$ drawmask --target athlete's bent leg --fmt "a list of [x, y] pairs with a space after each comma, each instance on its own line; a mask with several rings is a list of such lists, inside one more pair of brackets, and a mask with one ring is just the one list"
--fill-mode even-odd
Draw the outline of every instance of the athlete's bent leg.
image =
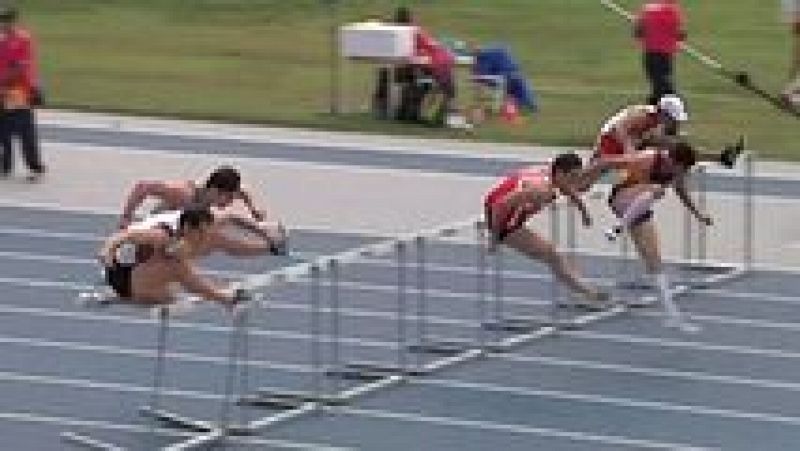
[[695, 332], [700, 329], [684, 319], [682, 314], [673, 300], [668, 278], [663, 269], [659, 245], [658, 234], [654, 222], [650, 220], [633, 227], [630, 231], [631, 237], [635, 247], [643, 261], [647, 272], [653, 280], [667, 317], [665, 324], [670, 327], [676, 327], [687, 332]]
[[507, 235], [502, 243], [528, 257], [546, 263], [552, 270], [558, 279], [574, 291], [593, 301], [602, 301], [607, 299], [608, 295], [588, 285], [581, 281], [577, 271], [568, 260], [559, 254], [553, 245], [534, 232], [528, 229], [521, 228]]

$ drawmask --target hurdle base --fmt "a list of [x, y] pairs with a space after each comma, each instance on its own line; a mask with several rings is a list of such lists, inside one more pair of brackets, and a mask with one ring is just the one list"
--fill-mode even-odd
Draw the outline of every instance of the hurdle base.
[[615, 288], [620, 290], [635, 291], [645, 291], [652, 290], [656, 288], [654, 284], [643, 281], [635, 280], [631, 280], [627, 281], [621, 281], [614, 284]]
[[341, 379], [348, 380], [367, 381], [371, 382], [393, 376], [419, 376], [428, 374], [423, 369], [407, 368], [402, 368], [396, 365], [390, 365], [382, 363], [368, 362], [351, 362], [345, 364], [342, 368], [336, 369], [329, 369], [324, 373], [330, 377], [337, 377]]
[[529, 332], [538, 328], [542, 325], [540, 320], [526, 317], [509, 317], [498, 320], [485, 322], [481, 325], [486, 330], [498, 332], [505, 332], [518, 333]]
[[689, 259], [691, 260], [683, 260], [674, 263], [674, 267], [681, 271], [692, 272], [716, 274], [722, 273], [733, 270], [738, 269], [738, 265], [706, 261], [704, 260]]
[[642, 309], [650, 307], [656, 305], [659, 301], [656, 295], [647, 296], [624, 300], [619, 303], [623, 305], [627, 308], [632, 309]]
[[551, 327], [557, 330], [564, 330], [568, 331], [575, 330], [580, 330], [584, 326], [572, 320], [566, 319], [548, 319], [540, 324], [544, 327]]
[[474, 342], [467, 340], [441, 339], [434, 339], [432, 340], [426, 340], [420, 343], [409, 345], [407, 349], [411, 352], [419, 354], [429, 354], [443, 356], [451, 356], [459, 354], [467, 350], [476, 347]]
[[60, 435], [64, 441], [74, 446], [79, 446], [83, 448], [101, 451], [124, 451], [124, 448], [118, 446], [113, 444], [94, 439], [88, 436], [70, 432], [62, 432]]
[[309, 392], [297, 391], [265, 389], [258, 389], [255, 394], [244, 396], [239, 399], [238, 404], [243, 405], [281, 410], [290, 410], [299, 408], [308, 403], [315, 403], [330, 406], [346, 405], [347, 400], [337, 395], [317, 395]]
[[139, 413], [144, 416], [158, 421], [174, 428], [187, 430], [200, 433], [208, 433], [217, 429], [215, 425], [209, 422], [197, 420], [186, 417], [161, 409], [155, 409], [149, 406], [143, 406], [139, 408]]

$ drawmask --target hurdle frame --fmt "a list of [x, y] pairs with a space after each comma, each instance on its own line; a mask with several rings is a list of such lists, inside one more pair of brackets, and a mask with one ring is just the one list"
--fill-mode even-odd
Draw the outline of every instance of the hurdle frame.
[[[296, 399], [292, 407], [247, 423], [246, 429], [253, 432], [315, 412], [328, 410], [383, 389], [394, 386], [449, 367], [511, 351], [515, 348], [544, 337], [552, 336], [567, 328], [579, 328], [624, 314], [635, 307], [619, 303], [603, 310], [576, 316], [567, 327], [556, 321], [541, 323], [538, 327], [521, 330], [506, 338], [489, 344], [482, 329], [489, 309], [487, 283], [489, 278], [485, 254], [481, 255], [482, 237], [481, 230], [486, 230], [482, 217], [474, 217], [469, 219], [412, 234], [405, 234], [394, 238], [271, 272], [249, 280], [246, 285], [250, 289], [259, 288], [286, 281], [299, 281], [313, 268], [327, 264], [337, 268], [346, 263], [389, 254], [403, 241], [405, 247], [432, 238], [449, 238], [468, 227], [477, 231], [479, 251], [476, 257], [478, 296], [478, 337], [471, 346], [440, 354], [440, 358], [424, 364], [418, 362], [413, 371], [402, 368], [391, 369], [361, 384], [331, 396], [318, 393], [285, 393], [287, 399]], [[719, 284], [743, 277], [751, 271], [753, 266], [754, 201], [753, 196], [753, 153], [745, 152], [742, 156], [744, 162], [743, 181], [743, 243], [741, 263], [730, 263], [690, 258], [670, 259], [667, 263], [683, 265], [696, 265], [701, 268], [720, 272], [704, 278], [701, 284], [680, 283], [672, 289], [675, 298], [687, 295], [696, 289]], [[224, 431], [213, 431], [166, 449], [173, 451], [188, 449], [217, 440]], [[417, 273], [418, 303], [425, 300], [425, 274]], [[655, 294], [640, 297], [643, 307], [657, 303]], [[585, 250], [574, 247], [572, 237], [568, 235], [570, 249], [573, 254], [586, 254]], [[496, 298], [502, 300], [502, 282], [493, 287]], [[490, 276], [502, 279], [502, 259], [500, 269]], [[423, 254], [418, 264], [423, 264], [425, 260]], [[398, 296], [405, 296], [399, 292], [405, 288], [398, 288]], [[398, 321], [405, 322], [405, 318], [398, 317]], [[333, 279], [338, 281], [338, 271]], [[338, 328], [334, 340], [338, 340]], [[416, 319], [423, 321], [424, 326], [424, 316]], [[338, 342], [332, 344], [335, 348]]]
[[[155, 423], [160, 423], [172, 428], [213, 435], [214, 439], [196, 443], [191, 440], [180, 443], [175, 448], [172, 444], [163, 449], [172, 449], [189, 450], [215, 443], [230, 435], [248, 435], [249, 431], [246, 426], [229, 424], [230, 407], [234, 402], [234, 382], [236, 375], [240, 370], [240, 354], [244, 351], [246, 336], [246, 325], [251, 304], [247, 303], [234, 306], [232, 312], [228, 361], [226, 371], [225, 386], [220, 408], [220, 420], [216, 422], [195, 419], [172, 412], [161, 407], [162, 402], [168, 343], [170, 311], [171, 305], [163, 305], [152, 307], [158, 312], [156, 358], [154, 363], [152, 388], [150, 396], [150, 404], [139, 408], [139, 414], [154, 421], [150, 437], [155, 437], [156, 430]], [[61, 439], [71, 445], [89, 449], [105, 451], [119, 451], [127, 449], [111, 443], [99, 440], [87, 435], [67, 431], [60, 434]], [[113, 304], [106, 304], [103, 308], [108, 308]]]

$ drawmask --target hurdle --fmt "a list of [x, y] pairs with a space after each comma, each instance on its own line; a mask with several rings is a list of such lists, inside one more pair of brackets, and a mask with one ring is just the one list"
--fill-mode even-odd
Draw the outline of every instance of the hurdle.
[[[329, 342], [331, 361], [323, 364], [321, 356], [315, 351], [312, 355], [311, 371], [315, 380], [310, 391], [294, 391], [260, 388], [240, 399], [241, 404], [279, 410], [274, 414], [249, 423], [246, 428], [252, 431], [327, 407], [333, 407], [347, 403], [353, 399], [383, 387], [396, 384], [410, 377], [424, 376], [436, 368], [430, 363], [424, 363], [419, 354], [432, 354], [453, 362], [463, 360], [465, 353], [474, 354], [474, 341], [456, 341], [436, 338], [427, 333], [425, 243], [429, 238], [453, 236], [464, 230], [473, 230], [479, 235], [483, 233], [482, 219], [469, 219], [415, 233], [401, 235], [394, 238], [267, 273], [247, 280], [244, 285], [250, 290], [267, 288], [280, 283], [308, 280], [312, 319], [320, 314], [320, 283], [322, 273], [326, 274], [330, 306], [330, 336], [323, 341], [319, 320], [312, 320], [312, 342]], [[396, 268], [396, 309], [397, 321], [394, 362], [348, 361], [341, 358], [340, 347], [339, 271], [343, 264], [392, 255]], [[412, 290], [409, 269], [414, 269], [416, 298], [415, 327], [411, 329], [408, 300]], [[361, 384], [344, 391], [338, 391], [338, 380], [350, 380]], [[335, 384], [334, 393], [327, 393], [327, 384], [320, 383], [320, 373]], [[408, 338], [409, 329], [416, 330], [417, 336], [413, 341]], [[418, 356], [413, 363], [408, 353], [414, 353]], [[258, 305], [269, 306], [268, 299]], [[201, 442], [203, 437], [197, 437], [193, 443]], [[413, 265], [408, 255], [413, 254]], [[213, 438], [212, 432], [205, 437]]]
[[[214, 440], [188, 444], [177, 448], [169, 446], [165, 449], [188, 450], [223, 440], [227, 435], [248, 435], [248, 429], [244, 425], [230, 424], [230, 408], [235, 403], [234, 392], [234, 382], [241, 365], [240, 356], [246, 346], [246, 327], [250, 305], [242, 304], [234, 307], [232, 313], [224, 391], [221, 402], [219, 420], [215, 422], [195, 419], [172, 412], [162, 407], [164, 395], [164, 378], [166, 367], [166, 358], [171, 307], [167, 305], [154, 307], [157, 317], [157, 332], [156, 355], [149, 404], [139, 408], [139, 414], [154, 421], [150, 437], [155, 440], [156, 431], [155, 423], [161, 423], [165, 426], [186, 431], [213, 435]], [[62, 432], [61, 437], [66, 443], [88, 449], [111, 451], [124, 450], [125, 448], [84, 435], [72, 432]], [[83, 299], [91, 298], [99, 301], [105, 309], [122, 302], [113, 302], [108, 298], [102, 299], [99, 291], [80, 292], [79, 297]]]
[[[741, 168], [739, 174], [741, 181], [741, 245], [741, 252], [736, 262], [723, 262], [715, 259], [711, 259], [708, 253], [708, 237], [706, 227], [699, 224], [695, 225], [696, 240], [693, 236], [691, 218], [687, 210], [684, 214], [684, 241], [683, 258], [676, 261], [678, 268], [687, 271], [706, 275], [706, 277], [696, 280], [687, 280], [679, 283], [693, 289], [708, 288], [716, 284], [741, 278], [752, 271], [753, 261], [753, 229], [754, 199], [753, 186], [755, 157], [753, 153], [748, 151], [741, 155]], [[707, 205], [707, 183], [708, 173], [706, 165], [700, 165], [696, 173], [698, 178], [695, 190], [697, 194], [698, 205], [701, 210], [705, 210]]]
[[[584, 327], [596, 322], [618, 317], [631, 309], [630, 303], [617, 303], [599, 311], [576, 314], [564, 322], [558, 284], [553, 283], [548, 311], [544, 316], [519, 317], [520, 327], [506, 330], [486, 327], [490, 316], [494, 319], [512, 320], [502, 325], [512, 325], [515, 318], [506, 311], [503, 281], [506, 276], [506, 253], [500, 249], [488, 252], [484, 219], [475, 217], [460, 222], [416, 233], [400, 235], [391, 239], [274, 271], [245, 281], [250, 289], [263, 289], [287, 282], [307, 283], [311, 312], [311, 369], [313, 381], [308, 391], [284, 391], [272, 389], [257, 389], [249, 396], [255, 407], [259, 398], [264, 406], [274, 411], [247, 424], [247, 431], [256, 431], [315, 412], [335, 412], [337, 407], [382, 389], [398, 385], [457, 365], [507, 352], [537, 339], [556, 335], [565, 330]], [[342, 355], [340, 288], [341, 272], [345, 264], [369, 261], [379, 259], [393, 268], [392, 285], [385, 290], [394, 292], [392, 314], [396, 321], [393, 340], [381, 345], [390, 350], [391, 362], [353, 361]], [[469, 272], [474, 278], [475, 304], [474, 338], [452, 340], [432, 333], [429, 302], [433, 291], [430, 287], [429, 267], [435, 260], [432, 243], [436, 239], [463, 242], [464, 235], [472, 247]], [[688, 258], [668, 259], [668, 263], [703, 265], [726, 268], [723, 273], [703, 274], [705, 283], [719, 283], [732, 278], [730, 268], [746, 269], [752, 266], [752, 219], [746, 217], [753, 212], [752, 185], [752, 156], [746, 153], [743, 157], [743, 244], [741, 262], [722, 264], [712, 260], [705, 244], [699, 244]], [[577, 246], [576, 219], [567, 215], [566, 245], [571, 255], [592, 254]], [[563, 202], [551, 206], [550, 227], [552, 240], [560, 242], [563, 234], [561, 217]], [[676, 297], [695, 291], [699, 285], [680, 283], [672, 288]], [[644, 306], [656, 303], [655, 296], [643, 295], [636, 299]], [[213, 432], [184, 443], [195, 444], [215, 438]], [[626, 243], [615, 255], [627, 257], [630, 251]], [[327, 332], [323, 330], [323, 311], [329, 312]], [[707, 190], [707, 181], [699, 181], [698, 190]], [[340, 384], [345, 380], [355, 384], [347, 388]], [[268, 300], [257, 305], [269, 308]], [[628, 264], [627, 259], [616, 259], [621, 264]], [[328, 309], [321, 307], [326, 297]], [[697, 236], [696, 240], [704, 242], [708, 239]]]

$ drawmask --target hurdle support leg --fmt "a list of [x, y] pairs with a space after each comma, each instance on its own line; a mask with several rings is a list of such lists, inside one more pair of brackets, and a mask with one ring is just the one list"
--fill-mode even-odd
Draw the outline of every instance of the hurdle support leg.
[[[322, 366], [321, 290], [322, 267], [318, 264], [312, 264], [309, 269], [311, 280], [309, 287], [309, 296], [312, 307], [310, 333], [312, 337], [311, 350], [312, 384], [313, 388], [309, 390], [287, 390], [268, 387], [257, 388], [254, 393], [241, 396], [238, 400], [238, 404], [253, 407], [282, 411], [292, 410], [301, 408], [311, 403], [317, 406], [330, 406], [343, 405], [347, 402], [337, 394], [330, 395], [323, 392], [323, 382], [321, 375], [333, 370], [323, 371]], [[332, 259], [327, 262], [327, 267], [329, 279], [329, 294], [331, 305], [331, 364], [333, 368], [338, 368], [340, 359], [338, 346], [339, 328], [339, 263], [337, 259]]]
[[200, 420], [174, 413], [160, 407], [162, 393], [169, 311], [167, 307], [162, 307], [160, 311], [160, 325], [158, 352], [151, 405], [143, 406], [139, 409], [140, 414], [170, 427], [203, 434], [193, 439], [165, 448], [169, 450], [184, 450], [195, 449], [217, 443], [232, 435], [248, 435], [252, 432], [247, 425], [230, 424], [230, 407], [235, 404], [233, 392], [236, 374], [240, 367], [239, 354], [245, 352], [240, 348], [246, 344], [246, 339], [242, 334], [246, 333], [244, 329], [250, 305], [245, 305], [234, 309], [231, 330], [229, 356], [229, 361], [226, 369], [225, 392], [220, 410], [220, 418], [218, 422]]

